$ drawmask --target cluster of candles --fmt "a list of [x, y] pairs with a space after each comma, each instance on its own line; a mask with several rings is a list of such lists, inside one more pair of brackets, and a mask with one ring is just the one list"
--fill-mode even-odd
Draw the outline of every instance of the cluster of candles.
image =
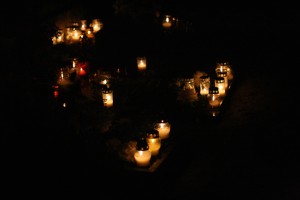
[[154, 124], [153, 128], [147, 131], [145, 137], [143, 137], [139, 138], [136, 144], [136, 149], [134, 153], [134, 158], [135, 162], [138, 167], [147, 167], [149, 166], [151, 162], [151, 158], [155, 157], [159, 155], [162, 144], [163, 141], [169, 138], [169, 136], [171, 129], [171, 125], [168, 121], [161, 119]]
[[67, 26], [63, 28], [59, 28], [56, 32], [56, 34], [52, 37], [52, 41], [53, 45], [64, 43], [69, 44], [81, 42], [84, 37], [88, 39], [93, 39], [95, 38], [95, 34], [102, 29], [103, 25], [103, 23], [98, 19], [93, 19], [88, 26], [88, 21], [86, 20], [80, 20], [80, 22], [74, 22], [70, 25], [67, 25]]
[[72, 83], [71, 76], [75, 74], [75, 78], [79, 78], [84, 76], [87, 75], [88, 67], [88, 63], [86, 62], [80, 62], [77, 58], [73, 58], [72, 61], [72, 65], [71, 67], [69, 66], [59, 68], [58, 78], [57, 80], [57, 84], [61, 86], [66, 86]]
[[186, 100], [190, 102], [197, 101], [200, 97], [208, 102], [210, 112], [214, 116], [216, 116], [220, 107], [232, 84], [233, 80], [233, 73], [232, 66], [227, 62], [221, 62], [216, 64], [216, 66], [214, 69], [214, 75], [210, 76], [205, 72], [199, 72], [194, 75], [195, 76], [191, 78], [177, 79], [176, 85], [180, 88], [178, 98], [180, 100]]
[[218, 114], [218, 110], [221, 105], [231, 86], [233, 81], [233, 73], [232, 66], [227, 62], [221, 62], [216, 64], [215, 71], [215, 76], [211, 77], [206, 74], [202, 75], [200, 78], [200, 92], [199, 90], [200, 95], [208, 100], [210, 112], [211, 112], [212, 116], [216, 116]]

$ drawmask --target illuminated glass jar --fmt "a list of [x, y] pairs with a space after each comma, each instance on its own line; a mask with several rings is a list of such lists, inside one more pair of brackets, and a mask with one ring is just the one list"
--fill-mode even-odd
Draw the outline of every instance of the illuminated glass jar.
[[109, 88], [103, 88], [102, 91], [102, 95], [103, 103], [104, 107], [112, 107], [113, 105], [113, 90]]
[[159, 133], [159, 137], [163, 140], [169, 138], [169, 136], [171, 128], [171, 124], [165, 119], [159, 119], [154, 125], [154, 129], [158, 131]]
[[151, 129], [147, 131], [146, 136], [146, 140], [149, 146], [149, 150], [151, 151], [152, 156], [154, 156], [158, 155], [161, 147], [161, 137], [160, 139], [158, 130], [154, 129]]
[[137, 63], [138, 71], [145, 71], [147, 66], [146, 57], [137, 57]]
[[218, 116], [220, 112], [220, 110], [219, 109], [222, 103], [222, 100], [219, 93], [218, 87], [212, 86], [211, 86], [209, 90], [209, 94], [207, 96], [208, 103], [209, 107], [208, 108], [209, 114], [214, 117]]
[[172, 19], [171, 15], [165, 15], [162, 21], [162, 24], [163, 28], [168, 29], [172, 27]]
[[134, 157], [136, 165], [140, 167], [148, 167], [150, 165], [151, 157], [152, 157], [151, 153], [149, 149], [149, 146], [145, 138], [141, 138], [137, 141], [136, 146], [136, 150], [134, 154]]
[[221, 63], [217, 63], [217, 65], [215, 69], [216, 73], [222, 72], [226, 72], [227, 74], [228, 84], [228, 88], [230, 88], [230, 86], [233, 80], [234, 76], [232, 65], [231, 65], [227, 62], [219, 62]]
[[212, 109], [218, 109], [220, 106], [222, 102], [220, 96], [218, 87], [212, 86], [210, 86], [209, 91], [209, 95], [208, 93], [207, 98], [209, 105], [209, 107]]
[[99, 20], [101, 19], [93, 19], [90, 25], [90, 27], [92, 27], [94, 33], [96, 33], [102, 29], [103, 27], [103, 23]]
[[214, 81], [215, 81], [215, 87], [218, 87], [219, 94], [221, 98], [224, 98], [226, 94], [225, 81], [223, 77], [216, 77]]
[[[228, 83], [227, 72], [218, 72], [217, 75], [217, 77], [222, 77], [224, 80], [224, 85], [226, 91], [228, 88]], [[221, 94], [221, 93], [219, 90], [220, 94]]]
[[205, 76], [201, 76], [200, 79], [200, 94], [201, 96], [205, 96], [209, 93], [210, 81], [210, 77], [207, 75], [203, 75]]

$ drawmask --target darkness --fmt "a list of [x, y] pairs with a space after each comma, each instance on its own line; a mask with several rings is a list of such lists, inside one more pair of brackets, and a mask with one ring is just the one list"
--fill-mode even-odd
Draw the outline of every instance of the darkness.
[[[13, 196], [44, 197], [62, 195], [72, 197], [136, 198], [193, 199], [278, 199], [295, 200], [300, 198], [299, 153], [300, 138], [298, 134], [299, 112], [298, 66], [299, 28], [299, 14], [296, 6], [273, 2], [266, 6], [251, 4], [204, 3], [195, 1], [163, 1], [111, 0], [103, 2], [65, 0], [48, 2], [24, 1], [17, 4], [11, 2], [1, 7], [2, 29], [0, 36], [2, 60], [2, 95], [1, 178], [3, 192]], [[64, 97], [73, 101], [69, 109], [62, 109], [52, 97], [53, 82], [58, 68], [63, 66], [74, 56], [89, 61], [92, 70], [113, 68], [119, 66], [127, 70], [127, 77], [121, 80], [130, 85], [129, 93], [122, 87], [116, 89], [116, 96], [128, 95], [111, 110], [100, 109], [100, 115], [96, 110], [98, 103], [71, 91]], [[192, 75], [197, 70], [210, 72], [216, 63], [227, 59], [235, 69], [235, 82], [222, 108], [220, 116], [214, 118], [208, 115], [199, 103], [187, 104], [176, 101], [175, 94], [168, 90], [169, 84], [175, 77]], [[154, 173], [139, 171], [119, 158], [115, 151], [120, 141], [132, 140], [132, 132], [138, 132], [161, 111], [167, 114], [172, 124], [172, 137], [167, 144], [174, 148]], [[55, 21], [68, 14], [84, 19], [100, 18], [104, 24], [103, 29], [96, 36], [96, 45], [81, 48], [64, 46], [56, 47], [52, 45], [51, 36], [56, 32]], [[159, 25], [160, 16], [170, 13], [182, 20], [187, 29], [179, 29], [172, 32], [163, 32]], [[140, 78], [134, 68], [136, 55], [148, 55], [151, 72]], [[111, 131], [105, 132], [106, 127]]]

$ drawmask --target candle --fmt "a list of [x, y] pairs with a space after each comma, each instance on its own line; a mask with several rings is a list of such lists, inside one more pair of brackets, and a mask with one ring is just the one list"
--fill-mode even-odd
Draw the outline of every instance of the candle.
[[86, 71], [81, 67], [79, 73], [80, 76], [82, 76], [86, 75]]
[[215, 109], [219, 107], [220, 106], [222, 102], [220, 98], [218, 87], [217, 87], [213, 86], [215, 87], [210, 87], [209, 92], [208, 96], [207, 94], [207, 99], [211, 108]]
[[220, 97], [223, 97], [221, 98], [225, 97], [226, 92], [225, 81], [223, 77], [217, 77], [215, 80], [215, 86], [218, 87]]
[[56, 98], [59, 96], [59, 86], [58, 85], [54, 85], [53, 87], [54, 89], [53, 94], [55, 99]]
[[171, 125], [167, 122], [165, 120], [161, 120], [161, 121], [157, 123], [154, 125], [154, 129], [156, 129], [159, 133], [159, 137], [162, 139], [167, 139], [169, 136], [171, 128]]
[[209, 92], [210, 81], [210, 77], [206, 75], [202, 76], [200, 78], [200, 93], [202, 96], [206, 96]]
[[108, 88], [107, 88], [102, 91], [102, 95], [103, 103], [105, 107], [112, 107], [113, 105], [113, 91]]
[[85, 31], [87, 27], [87, 20], [81, 20], [81, 28], [79, 28], [83, 31]]
[[165, 15], [165, 18], [163, 19], [162, 26], [165, 28], [170, 28], [172, 25], [171, 18], [170, 20], [171, 16], [169, 15]]
[[81, 37], [82, 33], [81, 30], [74, 29], [72, 32], [72, 40], [77, 41], [79, 41]]
[[134, 154], [134, 158], [137, 166], [142, 167], [146, 167], [150, 165], [151, 157], [152, 156], [150, 150], [149, 151], [149, 146], [145, 138], [141, 138], [137, 141], [136, 148], [136, 152]]
[[144, 151], [138, 150], [140, 151], [136, 151], [134, 155], [134, 156], [137, 166], [142, 167], [146, 167], [150, 165], [151, 156], [151, 152], [148, 150]]
[[93, 20], [90, 26], [91, 26], [94, 32], [95, 33], [101, 30], [103, 26], [103, 23], [99, 20], [101, 19], [93, 19]]
[[67, 68], [60, 68], [59, 77], [57, 83], [58, 84], [62, 86], [65, 86], [70, 84], [71, 83], [69, 79], [69, 75], [68, 70]]
[[152, 131], [152, 129], [148, 131], [146, 135], [147, 135], [146, 140], [148, 144], [149, 148], [150, 151], [153, 156], [155, 156], [159, 154], [159, 151], [161, 147], [161, 140], [159, 136], [159, 132], [157, 130], [153, 129]]
[[216, 99], [209, 101], [210, 106], [213, 107], [218, 107], [220, 105], [220, 101]]
[[138, 57], [137, 59], [137, 63], [138, 69], [139, 71], [143, 71], [146, 70], [146, 58], [144, 57]]

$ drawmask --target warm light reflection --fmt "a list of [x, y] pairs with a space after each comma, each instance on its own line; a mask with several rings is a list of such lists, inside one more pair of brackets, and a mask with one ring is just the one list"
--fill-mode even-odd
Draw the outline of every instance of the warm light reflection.
[[137, 57], [137, 63], [138, 71], [142, 71], [146, 70], [146, 65], [147, 67], [146, 62], [146, 57]]
[[169, 134], [170, 134], [171, 127], [170, 123], [169, 123], [164, 120], [162, 120], [154, 125], [154, 129], [158, 130], [159, 134], [159, 136], [161, 139], [165, 139], [169, 138]]

